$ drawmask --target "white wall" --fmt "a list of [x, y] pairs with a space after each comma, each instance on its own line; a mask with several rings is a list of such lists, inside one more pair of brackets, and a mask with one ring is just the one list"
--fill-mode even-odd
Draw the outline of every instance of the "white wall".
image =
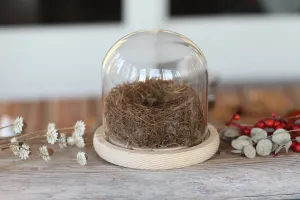
[[300, 58], [298, 54], [300, 50], [300, 42], [299, 38], [300, 28], [300, 15], [245, 16], [239, 18], [233, 17], [189, 18], [177, 20], [166, 19], [166, 0], [127, 0], [124, 7], [125, 21], [122, 25], [101, 25], [34, 27], [0, 28], [0, 100], [36, 99], [66, 97], [100, 96], [101, 90], [100, 69], [102, 60], [108, 50], [118, 39], [126, 34], [139, 29], [149, 29], [158, 28], [169, 29], [184, 34], [195, 42], [203, 51], [208, 61], [209, 72], [218, 75], [224, 82], [259, 81], [286, 81], [300, 77]]

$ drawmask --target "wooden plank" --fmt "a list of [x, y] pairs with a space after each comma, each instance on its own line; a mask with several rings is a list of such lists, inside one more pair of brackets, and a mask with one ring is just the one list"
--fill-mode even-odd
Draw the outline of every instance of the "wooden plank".
[[[300, 154], [291, 153], [287, 155], [284, 154], [278, 157], [258, 157], [254, 159], [249, 159], [235, 155], [229, 154], [230, 149], [228, 144], [224, 143], [221, 146], [220, 152], [207, 162], [181, 169], [160, 171], [155, 171], [137, 170], [119, 167], [108, 163], [102, 160], [94, 151], [91, 143], [92, 135], [89, 135], [87, 148], [85, 150], [89, 158], [89, 162], [87, 166], [83, 167], [76, 163], [75, 158], [78, 151], [76, 147], [63, 150], [57, 149], [51, 161], [48, 164], [41, 160], [36, 160], [28, 162], [9, 168], [0, 170], [0, 192], [2, 199], [75, 199], [129, 199], [171, 199], [173, 200], [186, 199], [295, 199], [300, 198], [300, 175], [299, 170]], [[10, 164], [15, 160], [9, 151], [0, 152], [2, 167]]]

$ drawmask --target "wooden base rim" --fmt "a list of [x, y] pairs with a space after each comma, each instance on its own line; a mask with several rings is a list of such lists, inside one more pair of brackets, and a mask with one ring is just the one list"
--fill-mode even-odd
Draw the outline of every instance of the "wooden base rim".
[[132, 150], [119, 147], [114, 145], [110, 143], [105, 139], [103, 130], [102, 126], [97, 129], [94, 135], [93, 142], [94, 148], [98, 155], [105, 160], [113, 164], [129, 168], [139, 169], [158, 170], [178, 168], [182, 168], [203, 162], [211, 158], [217, 151], [219, 147], [220, 142], [219, 135], [215, 127], [209, 124], [208, 129], [210, 133], [209, 137], [202, 143], [198, 145], [188, 148], [176, 150], [169, 151], [141, 150]]

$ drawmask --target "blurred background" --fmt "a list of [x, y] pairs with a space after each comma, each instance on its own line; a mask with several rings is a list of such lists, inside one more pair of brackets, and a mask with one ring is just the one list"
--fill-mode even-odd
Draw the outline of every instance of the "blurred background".
[[84, 0], [0, 0], [0, 113], [2, 125], [7, 123], [7, 119], [22, 115], [28, 123], [28, 128], [33, 130], [46, 125], [49, 121], [53, 121], [63, 126], [72, 124], [79, 119], [86, 120], [91, 127], [99, 125], [100, 119], [101, 75], [100, 71], [103, 58], [111, 46], [123, 36], [131, 32], [142, 29], [166, 29], [181, 33], [195, 42], [202, 50], [207, 58], [211, 83], [215, 80], [215, 75], [219, 80], [214, 100], [215, 104], [211, 113], [212, 120], [225, 121], [231, 114], [231, 110], [238, 106], [242, 107], [249, 116], [267, 115], [273, 111], [283, 113], [288, 110], [297, 108], [300, 101], [300, 94], [298, 88], [298, 83], [300, 75], [300, 42], [299, 38], [300, 26], [300, 0], [294, 0], [180, 0], [112, 0], [106, 1]]

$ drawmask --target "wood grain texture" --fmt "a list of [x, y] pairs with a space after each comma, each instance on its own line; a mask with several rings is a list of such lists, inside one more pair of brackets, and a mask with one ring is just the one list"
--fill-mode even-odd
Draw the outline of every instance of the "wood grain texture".
[[[242, 108], [245, 117], [250, 117], [261, 118], [270, 117], [271, 113], [275, 112], [280, 115], [284, 116], [291, 109], [300, 109], [300, 83], [277, 83], [275, 84], [269, 84], [247, 85], [243, 84], [239, 85], [218, 85], [216, 92], [216, 96], [213, 109], [210, 109], [210, 118], [215, 121], [226, 122], [231, 116], [233, 111], [238, 107]], [[29, 130], [33, 130], [42, 129], [46, 126], [48, 122], [55, 122], [62, 126], [67, 126], [69, 125], [79, 118], [83, 120], [90, 120], [101, 124], [102, 112], [101, 97], [85, 97], [87, 98], [63, 99], [52, 99], [35, 101], [35, 100], [23, 102], [0, 102], [0, 115], [8, 115], [13, 118], [17, 116], [24, 115], [24, 117], [29, 126]]]
[[[240, 199], [244, 200], [253, 199], [300, 199], [300, 172], [299, 168], [300, 158], [300, 154], [290, 153], [287, 155], [284, 153], [278, 157], [257, 157], [254, 159], [249, 159], [235, 155], [231, 155], [229, 144], [222, 142], [219, 152], [211, 159], [205, 162], [193, 166], [180, 169], [158, 171], [136, 170], [113, 165], [101, 159], [93, 149], [92, 142], [92, 135], [89, 135], [85, 151], [89, 158], [89, 162], [87, 166], [83, 167], [77, 164], [75, 160], [76, 154], [79, 150], [74, 147], [62, 150], [57, 149], [51, 161], [47, 163], [39, 159], [28, 162], [4, 169], [0, 169], [0, 189], [1, 199], [9, 200], [20, 199], [32, 200], [65, 199], [83, 200], [84, 199], [94, 199], [107, 200], [114, 199], [118, 200], [125, 199], [129, 200], [140, 199], [149, 199], [153, 200], [162, 199], [169, 199], [174, 200], [189, 199], [193, 200], [204, 199]], [[0, 167], [11, 165], [16, 160], [10, 151], [2, 151], [0, 155], [1, 160]]]
[[219, 146], [220, 140], [219, 135], [217, 131], [213, 126], [209, 124], [208, 126], [209, 132], [209, 136], [205, 141], [198, 145], [188, 148], [172, 150], [161, 150], [157, 151], [151, 150], [131, 150], [113, 145], [113, 144], [108, 142], [105, 138], [103, 127], [99, 127], [96, 132], [94, 136], [93, 141], [94, 148], [98, 155], [108, 162], [118, 165], [131, 168], [137, 169], [160, 170], [177, 168], [181, 168], [189, 166], [203, 162], [207, 160], [213, 156], [217, 151]]
[[16, 102], [0, 102], [0, 117], [3, 115], [7, 115], [13, 119], [18, 116], [22, 116], [27, 124], [27, 131], [33, 131], [45, 129], [45, 128], [49, 122], [54, 122], [60, 127], [64, 127], [72, 125], [78, 120], [88, 121], [92, 123], [97, 123], [98, 126], [101, 122], [101, 113], [100, 102], [99, 98], [89, 98], [85, 99], [61, 99], [36, 101]]
[[[226, 143], [221, 142], [220, 149], [213, 158], [203, 163], [181, 169], [158, 171], [135, 170], [113, 165], [101, 159], [94, 150], [92, 144], [93, 134], [88, 134], [88, 145], [85, 151], [89, 157], [88, 166], [82, 167], [76, 163], [76, 154], [79, 150], [75, 147], [63, 150], [56, 149], [52, 160], [48, 164], [39, 159], [14, 166], [14, 162], [18, 160], [8, 151], [0, 151], [0, 199], [7, 200], [21, 199], [25, 200], [72, 199], [77, 200], [92, 199], [109, 200], [114, 199], [119, 200], [148, 199], [155, 200], [166, 199], [177, 200], [186, 199], [190, 200], [207, 199], [228, 199], [255, 200], [260, 199], [264, 200], [273, 199], [300, 199], [300, 154], [292, 153], [287, 154], [283, 153], [277, 157], [257, 157], [253, 160], [230, 154], [231, 147]], [[0, 102], [0, 114], [7, 114], [12, 117], [24, 115], [29, 130], [40, 130], [45, 128], [48, 122], [59, 122], [61, 126], [68, 126], [79, 117], [95, 128], [101, 124], [101, 106], [99, 98], [90, 98], [81, 100], [70, 100], [66, 99], [56, 100], [24, 102]], [[217, 127], [221, 127], [230, 116], [233, 109], [240, 105], [249, 106], [260, 104], [253, 92], [251, 96], [246, 91], [262, 87], [256, 86], [247, 87], [241, 86], [229, 86], [218, 89], [217, 100], [215, 108], [210, 115], [210, 121]], [[285, 97], [292, 100], [291, 108], [299, 108], [300, 96], [299, 84], [284, 85], [284, 89], [276, 90], [276, 93], [284, 92]], [[255, 123], [259, 117], [263, 117], [274, 109], [270, 107], [261, 114], [261, 110], [255, 111], [251, 110], [242, 118], [241, 123]], [[270, 99], [273, 101], [272, 105], [281, 106], [280, 102], [275, 99]], [[260, 90], [259, 95], [269, 94]], [[282, 100], [287, 106], [290, 102], [286, 100]], [[253, 118], [251, 112], [257, 112]], [[252, 104], [245, 104], [243, 100]], [[11, 167], [3, 169], [6, 165]], [[283, 98], [279, 95], [272, 95], [278, 97]], [[37, 149], [37, 145], [32, 145]]]

